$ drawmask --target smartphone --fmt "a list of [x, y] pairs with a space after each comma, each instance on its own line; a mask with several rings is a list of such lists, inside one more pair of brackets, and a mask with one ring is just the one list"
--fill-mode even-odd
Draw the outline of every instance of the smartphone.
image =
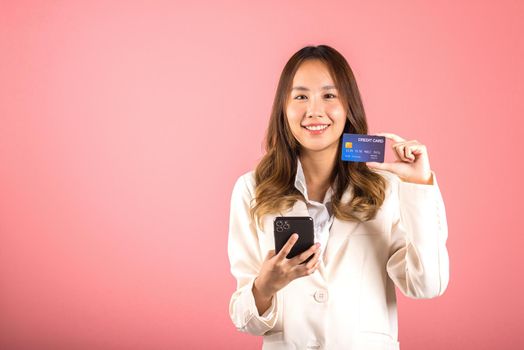
[[[293, 233], [297, 233], [299, 235], [298, 239], [287, 256], [288, 259], [300, 254], [310, 248], [314, 243], [314, 231], [313, 218], [308, 216], [282, 216], [274, 218], [274, 230], [275, 250], [275, 254], [279, 254], [278, 253], [289, 239]], [[307, 262], [312, 259], [313, 254], [305, 260], [302, 264]]]

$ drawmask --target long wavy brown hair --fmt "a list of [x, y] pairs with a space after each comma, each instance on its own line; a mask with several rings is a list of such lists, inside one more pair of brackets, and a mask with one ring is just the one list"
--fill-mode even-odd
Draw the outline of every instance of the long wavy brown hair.
[[[305, 47], [296, 52], [287, 62], [281, 74], [275, 96], [264, 142], [266, 153], [257, 166], [255, 172], [255, 205], [251, 205], [250, 215], [253, 220], [256, 216], [258, 225], [262, 216], [269, 213], [275, 213], [290, 208], [298, 200], [305, 200], [304, 196], [294, 185], [298, 157], [300, 153], [301, 146], [292, 133], [285, 114], [287, 103], [291, 90], [294, 76], [300, 64], [307, 60], [319, 60], [327, 65], [347, 114], [344, 133], [367, 134], [368, 130], [366, 117], [358, 87], [352, 71], [346, 59], [332, 47], [325, 45]], [[386, 182], [382, 176], [368, 168], [364, 162], [346, 162], [341, 160], [341, 135], [338, 149], [337, 160], [330, 178], [334, 191], [332, 198], [333, 213], [339, 219], [351, 221], [365, 221], [373, 219], [384, 201]], [[348, 203], [341, 202], [343, 193], [352, 188], [353, 195]]]

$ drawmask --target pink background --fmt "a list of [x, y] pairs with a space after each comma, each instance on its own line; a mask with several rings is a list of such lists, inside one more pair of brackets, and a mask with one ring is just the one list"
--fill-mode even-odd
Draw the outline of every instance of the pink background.
[[524, 9], [522, 1], [493, 1], [394, 1], [197, 2], [105, 1], [1, 1], [0, 10], [0, 349], [173, 349], [177, 348], [258, 349], [262, 339], [236, 332], [228, 316], [228, 301], [235, 287], [226, 252], [230, 194], [235, 178], [254, 167], [262, 155], [262, 142], [279, 75], [289, 56], [305, 45], [329, 44], [346, 56], [359, 83], [372, 132], [392, 132], [426, 144], [447, 207], [451, 280], [445, 295], [433, 300], [410, 300], [398, 294], [401, 349], [515, 349], [524, 347], [523, 231], [516, 218], [522, 217], [521, 155], [524, 111], [523, 25]]

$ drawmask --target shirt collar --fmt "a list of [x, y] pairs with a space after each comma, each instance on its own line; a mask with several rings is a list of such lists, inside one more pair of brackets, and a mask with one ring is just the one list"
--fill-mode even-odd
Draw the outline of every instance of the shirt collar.
[[[303, 170], [301, 162], [299, 157], [297, 157], [297, 169], [295, 177], [295, 182], [294, 184], [297, 189], [303, 194], [305, 198], [308, 203], [310, 201], [308, 197], [306, 182], [305, 176]], [[333, 186], [330, 186], [327, 191], [324, 198], [323, 204], [325, 204], [331, 201], [331, 198], [333, 194]]]

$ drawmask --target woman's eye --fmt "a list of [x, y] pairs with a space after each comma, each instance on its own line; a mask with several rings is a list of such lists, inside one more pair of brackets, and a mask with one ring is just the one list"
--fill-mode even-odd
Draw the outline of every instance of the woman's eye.
[[[329, 93], [330, 94], [326, 94], [325, 97], [327, 97], [331, 96], [331, 98], [335, 98], [336, 96], [336, 95]], [[294, 98], [299, 100], [303, 99], [299, 97], [307, 97], [304, 95], [298, 95]]]

